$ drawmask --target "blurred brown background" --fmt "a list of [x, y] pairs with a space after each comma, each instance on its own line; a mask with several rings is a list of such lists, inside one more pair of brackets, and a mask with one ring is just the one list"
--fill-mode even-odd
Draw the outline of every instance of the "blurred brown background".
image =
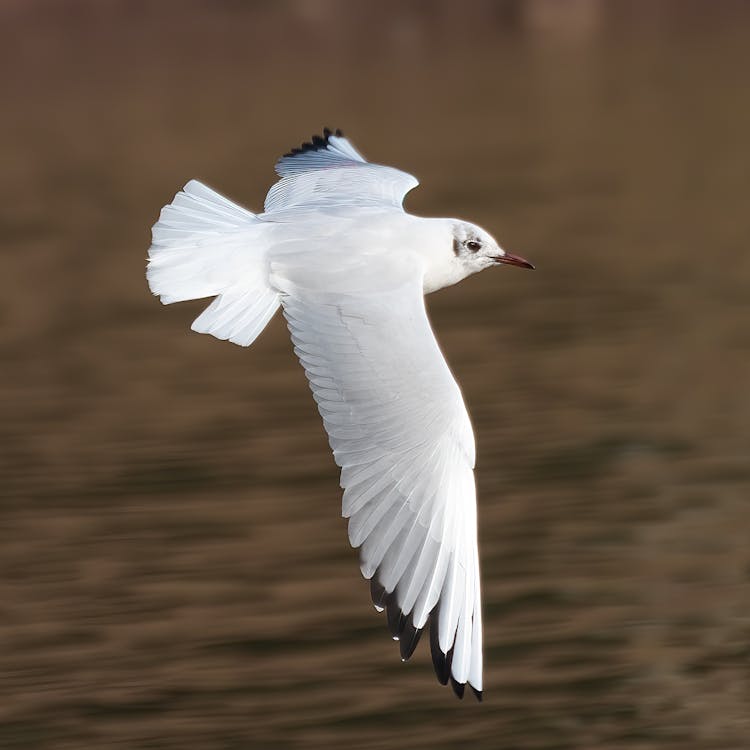
[[[0, 242], [2, 246], [0, 592], [0, 748], [484, 748], [747, 749], [750, 733], [750, 329], [750, 157], [750, 5], [743, 2], [624, 2], [544, 0], [497, 2], [167, 2], [0, 1]], [[370, 602], [342, 522], [336, 472], [311, 398], [279, 317], [249, 351], [188, 331], [203, 302], [163, 308], [148, 292], [143, 272], [150, 228], [160, 208], [188, 178], [198, 177], [248, 206], [260, 208], [277, 156], [324, 126], [341, 127], [368, 157], [413, 172], [423, 183], [406, 201], [411, 212], [473, 219], [537, 265], [537, 272], [489, 271], [429, 298], [434, 327], [465, 394], [477, 434], [486, 647], [486, 703], [460, 702], [434, 681], [425, 646], [404, 666]]]

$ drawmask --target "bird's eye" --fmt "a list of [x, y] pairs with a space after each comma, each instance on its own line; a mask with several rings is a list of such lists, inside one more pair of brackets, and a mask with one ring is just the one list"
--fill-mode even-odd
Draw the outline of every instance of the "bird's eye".
[[471, 240], [473, 241], [468, 241], [466, 244], [467, 249], [471, 251], [472, 252], [478, 252], [481, 247], [481, 243], [477, 241]]

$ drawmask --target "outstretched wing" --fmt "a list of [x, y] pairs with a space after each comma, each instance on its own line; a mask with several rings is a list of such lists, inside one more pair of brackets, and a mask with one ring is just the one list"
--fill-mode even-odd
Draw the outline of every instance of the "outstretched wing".
[[324, 129], [322, 136], [316, 135], [308, 142], [281, 157], [276, 164], [276, 171], [282, 179], [271, 187], [265, 201], [265, 213], [270, 214], [291, 209], [342, 206], [364, 207], [371, 206], [382, 206], [401, 209], [405, 194], [418, 185], [416, 178], [395, 168], [368, 163], [339, 130]]
[[426, 314], [420, 271], [414, 262], [368, 259], [366, 269], [355, 257], [327, 259], [325, 249], [314, 271], [291, 251], [271, 262], [271, 281], [282, 294], [282, 303], [296, 352], [306, 372], [341, 473], [344, 516], [348, 518], [351, 545], [360, 548], [361, 572], [370, 581], [374, 604], [386, 611], [392, 634], [399, 639], [402, 659], [410, 658], [422, 629], [430, 622], [433, 661], [439, 680], [451, 683], [460, 697], [467, 681], [481, 700], [482, 680], [482, 636], [474, 469], [474, 438], [462, 396], [436, 342]]

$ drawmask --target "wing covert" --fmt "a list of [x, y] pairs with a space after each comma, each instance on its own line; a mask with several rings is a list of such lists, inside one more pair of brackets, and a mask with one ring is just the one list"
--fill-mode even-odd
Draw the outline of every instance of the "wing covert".
[[418, 185], [418, 181], [411, 175], [395, 168], [369, 163], [364, 158], [343, 135], [340, 130], [332, 131], [326, 128], [322, 136], [316, 135], [308, 142], [282, 156], [277, 162], [275, 168], [281, 179], [271, 187], [266, 197], [264, 209], [266, 216], [291, 209], [315, 207], [319, 208], [343, 206], [354, 207], [380, 207], [401, 208], [405, 194]]

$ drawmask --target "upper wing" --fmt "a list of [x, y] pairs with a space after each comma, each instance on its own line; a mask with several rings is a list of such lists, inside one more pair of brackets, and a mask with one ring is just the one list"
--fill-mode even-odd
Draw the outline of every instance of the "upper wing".
[[478, 561], [473, 433], [460, 391], [445, 362], [427, 319], [419, 269], [404, 259], [398, 269], [393, 262], [368, 258], [366, 274], [350, 256], [326, 263], [325, 252], [313, 273], [292, 252], [271, 263], [272, 281], [282, 294], [282, 303], [297, 355], [304, 367], [342, 474], [343, 515], [348, 518], [351, 545], [361, 548], [361, 571], [371, 582], [373, 600], [379, 609], [386, 608], [392, 634], [400, 639], [402, 659], [410, 657], [422, 629], [431, 618], [432, 657], [438, 677], [444, 685], [449, 679], [461, 697], [467, 680], [481, 700], [482, 680], [482, 636]]
[[394, 168], [368, 163], [342, 134], [340, 130], [333, 132], [326, 128], [322, 136], [314, 135], [311, 142], [305, 143], [281, 157], [276, 164], [276, 171], [282, 179], [271, 187], [265, 201], [265, 213], [270, 214], [292, 208], [304, 207], [353, 206], [385, 206], [401, 208], [405, 194], [419, 184], [413, 176]]

